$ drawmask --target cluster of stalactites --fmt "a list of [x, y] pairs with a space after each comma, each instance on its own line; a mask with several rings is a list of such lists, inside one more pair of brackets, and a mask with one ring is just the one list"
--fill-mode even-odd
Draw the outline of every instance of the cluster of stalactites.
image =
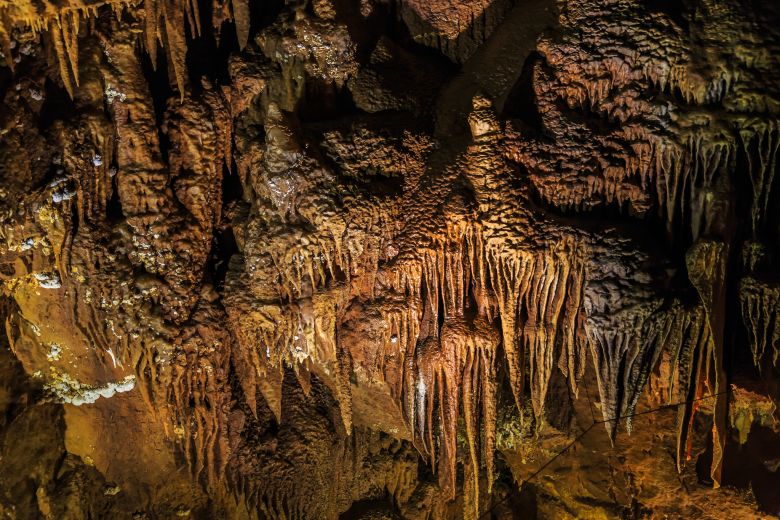
[[[501, 241], [490, 238], [490, 231], [476, 224], [452, 224], [438, 248], [423, 250], [415, 261], [406, 263], [396, 271], [394, 290], [422, 304], [422, 314], [415, 306], [415, 315], [419, 318], [418, 337], [406, 339], [404, 343], [416, 345], [406, 363], [404, 390], [404, 406], [408, 423], [423, 452], [436, 459], [441, 488], [454, 495], [456, 425], [460, 407], [463, 415], [469, 458], [466, 462], [470, 515], [478, 511], [479, 468], [482, 462], [486, 466], [488, 490], [492, 483], [495, 439], [496, 375], [498, 346], [503, 343], [512, 391], [519, 407], [524, 407], [526, 386], [530, 387], [532, 407], [537, 418], [543, 418], [550, 377], [557, 363], [567, 374], [574, 393], [585, 368], [577, 339], [578, 319], [585, 277], [583, 256], [574, 242], [565, 240], [541, 251], [509, 250]], [[434, 449], [433, 436], [437, 424], [441, 435], [438, 455]], [[531, 375], [530, 383], [525, 380], [526, 365]], [[481, 424], [481, 437], [477, 443], [477, 424]]]
[[751, 277], [741, 279], [739, 290], [739, 296], [743, 318], [746, 327], [755, 365], [761, 369], [764, 365], [765, 356], [771, 354], [771, 365], [780, 366], [780, 287], [763, 282]]
[[686, 462], [692, 458], [694, 421], [697, 412], [704, 410], [714, 412], [712, 432], [713, 458], [710, 469], [711, 476], [716, 485], [720, 483], [725, 432], [722, 414], [722, 407], [725, 402], [725, 383], [718, 365], [722, 360], [717, 351], [717, 344], [704, 305], [697, 305], [691, 308], [685, 308], [676, 302], [666, 314], [665, 342], [670, 346], [669, 352], [672, 365], [669, 377], [677, 379], [669, 381], [670, 394], [668, 398], [670, 402], [684, 403], [678, 407], [677, 424], [677, 449], [675, 455], [678, 471], [682, 472]]
[[[382, 351], [394, 356], [376, 355], [377, 366], [360, 368], [383, 379], [393, 396], [400, 401], [410, 431], [420, 451], [431, 459], [443, 490], [454, 497], [458, 416], [463, 416], [468, 447], [469, 504], [477, 511], [480, 467], [486, 466], [488, 489], [492, 482], [495, 427], [497, 353], [503, 341], [513, 393], [519, 406], [524, 406], [526, 386], [530, 387], [532, 407], [538, 418], [543, 416], [550, 378], [557, 367], [566, 372], [575, 394], [584, 366], [577, 339], [578, 319], [586, 268], [575, 243], [567, 240], [537, 251], [511, 250], [477, 223], [454, 223], [433, 246], [417, 250], [415, 255], [382, 265], [377, 261], [361, 265], [381, 271], [352, 278], [352, 284], [386, 283], [383, 291], [356, 290], [371, 301], [376, 301], [385, 324]], [[326, 271], [353, 272], [343, 253], [326, 257], [312, 254], [300, 259], [307, 265], [312, 258], [325, 261], [324, 272], [302, 266], [290, 274], [284, 263], [277, 265], [280, 285], [289, 287], [287, 303], [254, 304], [252, 311], [229, 312], [251, 359], [249, 394], [259, 389], [281, 420], [281, 385], [284, 367], [292, 367], [305, 390], [309, 385], [309, 371], [315, 370], [330, 384], [340, 404], [345, 430], [349, 432], [352, 424], [350, 374], [353, 364], [348, 346], [339, 344], [338, 324], [350, 292], [349, 284], [330, 284]], [[399, 359], [398, 366], [383, 365], [390, 358]], [[530, 368], [530, 383], [525, 379], [526, 365]], [[350, 251], [348, 244], [331, 250]], [[363, 258], [377, 257], [363, 250]], [[441, 434], [437, 443], [433, 437], [437, 430]]]
[[671, 367], [668, 384], [669, 394], [666, 398], [671, 402], [686, 402], [686, 404], [678, 409], [677, 428], [677, 447], [676, 458], [678, 470], [681, 471], [689, 457], [693, 439], [688, 435], [693, 425], [694, 416], [699, 403], [693, 400], [707, 395], [705, 367], [704, 359], [707, 355], [711, 339], [710, 332], [707, 326], [703, 307], [699, 305], [689, 309], [682, 306], [679, 302], [674, 302], [666, 316], [666, 333], [664, 339], [670, 347], [669, 352]]
[[[8, 66], [13, 69], [11, 30], [18, 25], [25, 26], [34, 33], [46, 32], [54, 48], [62, 81], [70, 97], [74, 98], [74, 89], [79, 86], [79, 60], [78, 39], [83, 22], [97, 17], [99, 9], [105, 5], [110, 5], [119, 19], [125, 9], [136, 11], [144, 20], [144, 33], [142, 42], [151, 59], [152, 64], [156, 66], [158, 43], [165, 49], [182, 99], [184, 98], [186, 81], [185, 59], [187, 50], [186, 26], [195, 37], [202, 33], [198, 0], [108, 0], [94, 3], [80, 2], [76, 5], [58, 8], [49, 5], [44, 13], [39, 13], [32, 7], [26, 10], [20, 8], [21, 13], [36, 12], [36, 16], [14, 19], [14, 9], [0, 7], [0, 44]], [[249, 37], [249, 0], [231, 0], [223, 5], [214, 0], [213, 19], [214, 28], [217, 32], [224, 21], [234, 21], [241, 50], [247, 45]]]
[[[395, 291], [424, 301], [431, 314], [431, 323], [461, 318], [468, 305], [474, 304], [473, 312], [491, 322], [498, 318], [501, 324], [502, 340], [508, 363], [511, 384], [518, 405], [522, 406], [525, 386], [524, 367], [527, 361], [532, 372], [530, 387], [534, 411], [538, 418], [543, 415], [547, 386], [554, 364], [555, 345], [560, 344], [566, 359], [577, 357], [577, 315], [580, 308], [585, 277], [584, 256], [573, 240], [565, 240], [537, 251], [508, 249], [501, 240], [491, 238], [490, 230], [476, 224], [456, 225], [451, 226], [439, 249], [429, 249], [420, 253], [419, 261], [409, 262], [396, 271]], [[575, 362], [570, 380], [574, 393], [583, 368]]]
[[198, 319], [203, 323], [210, 323], [211, 327], [192, 328], [185, 330], [177, 342], [172, 362], [161, 367], [159, 373], [151, 381], [159, 404], [155, 406], [156, 410], [169, 410], [169, 422], [163, 423], [166, 428], [172, 426], [172, 431], [166, 432], [179, 442], [195, 481], [202, 477], [211, 485], [215, 485], [225, 474], [229, 453], [229, 436], [226, 411], [231, 400], [228, 378], [231, 348], [230, 334], [219, 326], [225, 315], [213, 305], [203, 304], [195, 311]]
[[[494, 470], [493, 457], [496, 435], [496, 356], [500, 339], [498, 332], [484, 317], [478, 317], [471, 322], [462, 318], [447, 318], [440, 330], [441, 336], [429, 336], [419, 343], [406, 376], [405, 407], [421, 451], [429, 456], [438, 473], [440, 486], [447, 497], [454, 499], [456, 491], [456, 463], [458, 416], [462, 408], [469, 457], [466, 464], [471, 486], [465, 491], [470, 497], [469, 503], [475, 510], [467, 512], [476, 516], [478, 504], [480, 462], [485, 461], [488, 491], [492, 488]], [[433, 436], [437, 423], [439, 433], [438, 454]]]
[[[490, 229], [475, 223], [455, 223], [433, 245], [416, 251], [415, 256], [380, 266], [378, 253], [372, 267], [386, 272], [361, 278], [389, 280], [390, 290], [405, 300], [381, 308], [386, 323], [385, 350], [397, 352], [403, 360], [403, 381], [384, 374], [394, 396], [402, 400], [407, 422], [421, 452], [429, 455], [438, 471], [442, 489], [454, 494], [458, 414], [463, 414], [468, 444], [471, 504], [475, 504], [480, 463], [486, 465], [490, 484], [495, 431], [496, 357], [500, 343], [506, 358], [511, 386], [519, 405], [523, 406], [526, 387], [530, 387], [532, 407], [537, 417], [543, 417], [549, 380], [557, 358], [575, 393], [583, 371], [580, 313], [586, 278], [585, 255], [572, 239], [538, 250], [513, 250], [491, 235]], [[614, 437], [618, 418], [631, 416], [645, 383], [664, 346], [672, 346], [685, 401], [723, 392], [721, 332], [713, 328], [718, 322], [721, 288], [724, 253], [716, 243], [701, 242], [688, 254], [692, 273], [702, 272], [693, 281], [703, 302], [691, 310], [675, 305], [666, 310], [659, 301], [626, 317], [623, 323], [588, 321], [584, 333], [596, 365], [605, 368], [598, 375], [606, 425]], [[286, 268], [278, 274], [294, 288], [285, 292], [292, 301], [308, 282], [315, 296], [299, 299], [285, 311], [275, 304], [268, 306], [267, 338], [253, 344], [261, 346], [261, 363], [278, 371], [286, 364], [303, 373], [308, 366], [340, 359], [334, 366], [338, 375], [336, 388], [346, 425], [351, 423], [349, 397], [349, 350], [338, 347], [338, 301], [328, 283], [336, 270], [348, 273], [359, 270], [341, 253], [330, 256], [320, 253], [305, 256], [322, 264], [317, 269], [296, 267], [293, 284]], [[657, 148], [654, 162], [659, 174], [659, 194], [667, 200], [667, 211], [679, 213], [680, 198], [694, 204], [691, 194], [684, 195], [685, 186], [711, 185], [719, 169], [733, 168], [736, 151], [732, 143], [704, 144], [701, 139], [690, 138], [687, 148]], [[688, 404], [680, 416], [678, 463], [683, 464], [691, 443], [688, 433], [697, 404]], [[721, 454], [723, 429], [716, 425], [716, 453]], [[719, 482], [719, 460], [713, 462], [712, 477]], [[692, 218], [702, 220], [708, 212], [703, 206]], [[619, 388], [628, 389], [622, 399], [613, 399]], [[482, 437], [477, 443], [477, 425], [481, 423]], [[332, 246], [324, 252], [350, 249]], [[612, 364], [602, 362], [601, 355], [608, 355]], [[437, 430], [441, 436], [437, 444], [432, 437]], [[631, 362], [621, 369], [625, 358]]]
[[717, 224], [720, 201], [711, 195], [718, 185], [718, 180], [736, 169], [739, 148], [743, 148], [747, 171], [753, 188], [750, 215], [753, 234], [759, 233], [767, 216], [777, 164], [777, 152], [780, 147], [780, 132], [777, 120], [770, 118], [757, 118], [735, 121], [734, 129], [713, 131], [695, 130], [679, 142], [668, 137], [657, 137], [641, 130], [637, 135], [627, 134], [632, 140], [632, 152], [625, 156], [625, 167], [607, 167], [602, 185], [595, 183], [589, 186], [588, 197], [599, 191], [604, 191], [607, 202], [629, 203], [630, 193], [618, 190], [624, 179], [637, 177], [643, 190], [652, 190], [657, 198], [658, 211], [671, 231], [676, 223], [685, 222], [691, 242], [709, 234]]
[[[768, 209], [776, 164], [777, 136], [777, 105], [771, 86], [774, 61], [759, 42], [764, 38], [747, 27], [751, 22], [737, 15], [739, 2], [701, 2], [698, 23], [684, 30], [666, 15], [649, 10], [642, 20], [626, 14], [644, 8], [621, 0], [614, 0], [597, 10], [582, 9], [564, 13], [560, 22], [565, 26], [578, 28], [576, 37], [563, 35], [551, 40], [542, 39], [538, 47], [549, 67], [535, 67], [533, 82], [547, 132], [575, 129], [570, 134], [583, 154], [597, 156], [602, 164], [594, 175], [581, 175], [576, 166], [583, 163], [576, 155], [569, 158], [563, 145], [552, 153], [573, 161], [574, 171], [548, 169], [548, 164], [558, 164], [554, 159], [531, 157], [530, 163], [542, 173], [535, 178], [545, 199], [556, 205], [582, 209], [597, 202], [594, 197], [602, 196], [605, 202], [643, 214], [654, 204], [670, 226], [686, 219], [683, 229], [690, 228], [691, 242], [709, 234], [707, 226], [722, 218], [718, 216], [720, 200], [712, 195], [726, 184], [717, 182], [720, 172], [733, 172], [741, 148], [745, 149], [753, 192], [751, 215], [754, 235], [760, 233]], [[617, 125], [611, 135], [623, 150], [614, 148], [610, 139], [599, 145], [601, 137], [559, 113], [554, 103], [564, 101], [570, 108], [588, 110]], [[618, 19], [626, 30], [615, 32], [608, 30]], [[594, 153], [584, 152], [594, 145], [601, 150]], [[559, 189], [562, 175], [568, 189]], [[558, 145], [570, 139], [562, 133]]]
[[[202, 33], [199, 9], [199, 0], [143, 0], [144, 18], [144, 44], [153, 64], [156, 63], [158, 41], [167, 50], [168, 58], [172, 64], [180, 94], [183, 100], [185, 92], [185, 63], [186, 51], [185, 20], [191, 33], [196, 36]], [[223, 5], [214, 0], [212, 25], [217, 32], [224, 21], [234, 21], [241, 50], [247, 45], [249, 36], [249, 0], [231, 0]]]
[[24, 27], [34, 34], [45, 33], [51, 43], [57, 59], [60, 76], [64, 86], [72, 99], [75, 88], [79, 86], [79, 51], [78, 38], [84, 22], [97, 17], [99, 8], [107, 4], [113, 8], [117, 16], [126, 8], [133, 5], [133, 0], [116, 0], [104, 2], [80, 2], [64, 7], [55, 7], [48, 3], [41, 14], [36, 7], [22, 2], [16, 6], [8, 7], [0, 6], [0, 41], [7, 64], [13, 71], [14, 65], [11, 36], [12, 30], [18, 26]]
[[736, 156], [736, 146], [733, 140], [722, 136], [718, 138], [700, 134], [690, 136], [682, 146], [665, 140], [660, 140], [655, 144], [652, 162], [658, 200], [659, 211], [671, 230], [674, 222], [678, 222], [688, 215], [691, 239], [695, 241], [701, 234], [706, 234], [712, 217], [720, 208], [712, 207], [715, 202], [710, 193], [719, 172], [733, 169]]
[[678, 403], [676, 461], [680, 472], [691, 457], [693, 442], [692, 432], [696, 413], [703, 409], [714, 413], [713, 436], [712, 440], [714, 456], [711, 466], [711, 477], [719, 484], [724, 441], [723, 407], [725, 383], [722, 370], [722, 344], [717, 327], [712, 326], [713, 312], [704, 301], [688, 308], [676, 300], [664, 304], [660, 300], [613, 318], [612, 324], [587, 319], [586, 328], [597, 377], [604, 421], [608, 434], [614, 439], [621, 419], [625, 419], [629, 432], [638, 401], [651, 372], [657, 365], [662, 355], [668, 356], [670, 365], [668, 386], [669, 395], [663, 397], [671, 403]]
[[706, 196], [714, 188], [718, 173], [732, 171], [736, 168], [737, 148], [741, 144], [747, 164], [747, 169], [753, 190], [750, 215], [753, 234], [758, 233], [766, 219], [774, 177], [777, 167], [777, 153], [780, 146], [780, 131], [777, 120], [770, 118], [755, 118], [736, 121], [735, 132], [722, 132], [717, 135], [698, 133], [688, 138], [686, 146], [672, 145], [656, 146], [655, 161], [655, 175], [660, 208], [670, 223], [677, 214], [682, 214], [689, 210], [691, 215], [691, 228], [694, 240], [706, 232], [706, 219], [719, 209], [707, 206], [712, 203], [712, 197]]
[[780, 147], [780, 123], [774, 119], [755, 118], [747, 121], [741, 126], [739, 133], [748, 163], [748, 169], [753, 190], [753, 197], [751, 211], [751, 222], [754, 235], [758, 233], [766, 219], [770, 201], [771, 192], [777, 167], [777, 154]]
[[614, 440], [621, 420], [625, 418], [627, 427], [631, 429], [631, 418], [649, 372], [657, 357], [663, 329], [657, 314], [660, 302], [655, 301], [644, 305], [614, 313], [609, 316], [588, 316], [585, 328], [596, 374], [604, 423], [610, 438]]
[[724, 359], [724, 326], [726, 319], [726, 279], [729, 248], [725, 243], [711, 240], [699, 240], [686, 252], [686, 267], [689, 274], [689, 279], [699, 295], [699, 303], [693, 311], [679, 313], [673, 316], [678, 357], [688, 360], [688, 371], [679, 375], [681, 379], [687, 377], [687, 393], [682, 401], [686, 403], [678, 415], [678, 447], [677, 460], [679, 469], [689, 457], [692, 441], [689, 435], [696, 410], [702, 405], [710, 405], [713, 413], [712, 440], [713, 453], [710, 469], [710, 475], [716, 487], [720, 485], [726, 437], [727, 387]]

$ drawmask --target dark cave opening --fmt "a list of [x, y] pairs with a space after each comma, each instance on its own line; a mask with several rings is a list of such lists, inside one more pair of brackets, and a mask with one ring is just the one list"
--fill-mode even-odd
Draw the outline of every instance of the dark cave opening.
[[158, 142], [162, 161], [167, 163], [168, 153], [170, 146], [170, 142], [167, 135], [163, 130], [163, 123], [168, 106], [168, 101], [174, 97], [174, 91], [169, 74], [170, 67], [165, 50], [158, 43], [157, 54], [157, 63], [152, 63], [150, 55], [144, 52], [139, 52], [139, 59], [149, 92], [155, 116]]
[[[724, 456], [723, 485], [751, 492], [763, 512], [772, 515], [780, 515], [780, 495], [776, 494], [780, 485], [780, 434], [765, 426], [753, 425], [743, 445], [738, 439], [739, 431], [733, 431], [726, 448]], [[696, 468], [701, 482], [706, 485], [710, 485], [709, 468], [712, 458], [711, 442], [707, 444], [707, 449], [696, 459]]]
[[534, 89], [534, 69], [538, 66], [544, 66], [544, 58], [539, 52], [532, 52], [526, 59], [519, 78], [509, 92], [503, 107], [503, 116], [509, 119], [516, 119], [521, 121], [536, 133], [541, 134], [543, 127], [541, 116], [539, 112]]
[[689, 32], [689, 2], [686, 0], [643, 0], [643, 4], [648, 11], [662, 13], [667, 16], [685, 32]]
[[[218, 294], [221, 294], [230, 264], [230, 259], [239, 252], [232, 227], [232, 223], [228, 221], [222, 221], [215, 229], [209, 264], [205, 271], [211, 274], [211, 282], [217, 290]], [[222, 183], [222, 196], [223, 220], [225, 217], [225, 210], [242, 200], [243, 189], [234, 163], [232, 171], [223, 166]]]

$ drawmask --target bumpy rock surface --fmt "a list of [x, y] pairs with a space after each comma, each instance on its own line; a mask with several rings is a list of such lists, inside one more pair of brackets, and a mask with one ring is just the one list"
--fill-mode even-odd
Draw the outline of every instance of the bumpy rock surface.
[[0, 318], [5, 326], [0, 345], [0, 513], [9, 519], [113, 518], [432, 519], [465, 518], [760, 518], [780, 514], [780, 203], [780, 6], [744, 0], [318, 0], [0, 0]]

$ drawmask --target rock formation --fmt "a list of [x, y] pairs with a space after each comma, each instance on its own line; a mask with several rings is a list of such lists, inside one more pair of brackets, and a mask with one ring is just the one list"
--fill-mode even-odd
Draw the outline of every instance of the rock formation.
[[757, 518], [780, 513], [780, 300], [778, 151], [780, 142], [780, 7], [743, 0], [293, 0], [0, 0], [0, 316], [5, 327], [0, 354], [0, 512], [9, 518], [410, 518]]

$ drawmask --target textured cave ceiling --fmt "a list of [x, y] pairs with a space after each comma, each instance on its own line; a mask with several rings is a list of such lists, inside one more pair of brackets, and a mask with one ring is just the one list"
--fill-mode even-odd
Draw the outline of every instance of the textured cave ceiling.
[[780, 4], [770, 0], [0, 0], [0, 400], [0, 517], [11, 519], [265, 519], [762, 518], [780, 515], [780, 238]]

